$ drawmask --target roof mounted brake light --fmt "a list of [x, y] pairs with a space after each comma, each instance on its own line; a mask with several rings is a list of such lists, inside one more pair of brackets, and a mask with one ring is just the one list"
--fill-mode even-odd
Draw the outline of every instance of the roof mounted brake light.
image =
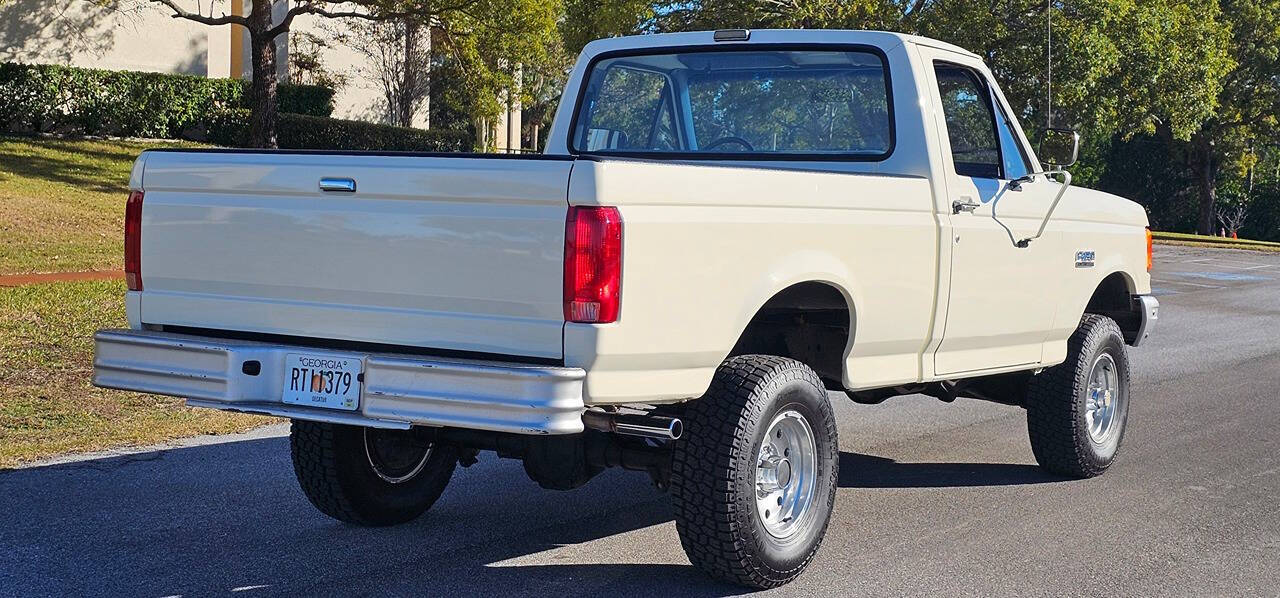
[[714, 31], [713, 40], [717, 42], [748, 41], [750, 36], [750, 30], [746, 29], [727, 29]]

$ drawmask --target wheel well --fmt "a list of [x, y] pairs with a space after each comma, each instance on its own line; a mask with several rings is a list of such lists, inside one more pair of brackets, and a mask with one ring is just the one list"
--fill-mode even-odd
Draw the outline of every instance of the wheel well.
[[850, 340], [852, 310], [842, 292], [830, 284], [812, 281], [791, 286], [774, 295], [754, 316], [735, 345], [729, 356], [752, 354], [776, 355], [796, 359], [814, 369], [829, 390], [843, 390], [844, 351]]
[[1135, 308], [1127, 276], [1121, 272], [1115, 272], [1103, 279], [1091, 297], [1084, 312], [1106, 316], [1116, 321], [1124, 334], [1126, 341], [1131, 344], [1136, 338], [1141, 321], [1141, 311]]

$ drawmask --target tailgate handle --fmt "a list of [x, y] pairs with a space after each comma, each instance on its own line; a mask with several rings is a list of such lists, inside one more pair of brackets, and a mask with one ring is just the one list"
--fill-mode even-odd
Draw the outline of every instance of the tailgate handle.
[[325, 177], [320, 179], [319, 184], [320, 191], [331, 192], [337, 192], [354, 193], [356, 190], [356, 181], [351, 178], [345, 178]]

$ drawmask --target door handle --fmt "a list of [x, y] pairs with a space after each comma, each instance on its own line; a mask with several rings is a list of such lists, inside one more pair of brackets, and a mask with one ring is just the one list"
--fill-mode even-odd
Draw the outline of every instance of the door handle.
[[356, 181], [351, 178], [341, 178], [325, 177], [320, 179], [319, 184], [319, 190], [327, 192], [335, 192], [354, 193], [356, 190]]
[[973, 213], [981, 204], [974, 202], [972, 198], [967, 196], [963, 196], [959, 199], [952, 202], [953, 214], [958, 214], [963, 211], [964, 212]]

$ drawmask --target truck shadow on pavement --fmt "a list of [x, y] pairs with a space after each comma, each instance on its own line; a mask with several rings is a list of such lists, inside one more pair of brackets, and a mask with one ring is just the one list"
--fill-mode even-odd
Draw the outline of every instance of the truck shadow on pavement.
[[[195, 596], [235, 592], [239, 595], [462, 595], [577, 594], [722, 596], [744, 593], [742, 589], [710, 581], [688, 564], [680, 550], [668, 501], [643, 475], [611, 470], [582, 488], [568, 492], [543, 491], [526, 478], [520, 463], [484, 455], [474, 467], [459, 470], [441, 500], [422, 518], [402, 526], [373, 529], [340, 524], [316, 512], [295, 485], [286, 438], [271, 437], [0, 472], [0, 505], [9, 520], [0, 527], [0, 595], [78, 595]], [[653, 546], [664, 545], [663, 563], [654, 563]]]
[[1047, 473], [1036, 465], [1005, 463], [924, 463], [915, 462], [903, 463], [889, 458], [845, 452], [841, 452], [838, 485], [842, 488], [937, 488], [1021, 485], [1062, 482], [1068, 479]]
[[[543, 491], [527, 479], [519, 463], [483, 455], [480, 464], [458, 471], [442, 499], [424, 517], [404, 526], [370, 529], [336, 523], [315, 511], [295, 485], [285, 437], [269, 437], [0, 472], [0, 507], [12, 518], [0, 530], [0, 595], [205, 595], [233, 591], [247, 595], [453, 595], [576, 594], [721, 596], [744, 593], [743, 589], [712, 582], [688, 564], [679, 547], [668, 500], [641, 474], [610, 470], [582, 488], [566, 493]], [[842, 453], [839, 481], [842, 488], [936, 487], [1041, 483], [1057, 481], [1031, 465], [991, 464], [899, 463], [882, 457]]]

